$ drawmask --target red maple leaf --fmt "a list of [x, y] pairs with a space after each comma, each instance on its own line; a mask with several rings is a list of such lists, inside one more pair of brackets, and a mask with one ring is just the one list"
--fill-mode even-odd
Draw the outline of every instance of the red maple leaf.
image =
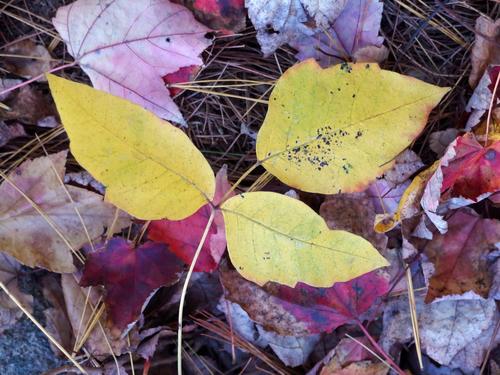
[[426, 246], [425, 251], [430, 260], [434, 263], [435, 269], [434, 273], [430, 279], [428, 292], [425, 301], [430, 302], [435, 299], [447, 295], [462, 294], [468, 291], [472, 291], [487, 298], [491, 282], [486, 256], [491, 250], [495, 249], [495, 244], [500, 242], [500, 220], [482, 219], [470, 209], [463, 209], [457, 211], [448, 221], [448, 231], [444, 234], [435, 234], [433, 240]]
[[485, 193], [493, 193], [500, 190], [500, 141], [495, 142], [486, 147], [484, 147], [477, 142], [473, 134], [468, 133], [457, 139], [455, 147], [455, 156], [449, 161], [448, 166], [443, 166], [443, 183], [441, 189], [442, 193], [447, 192], [452, 197], [462, 197], [475, 200]]
[[[168, 245], [171, 251], [187, 264], [190, 265], [203, 234], [211, 212], [212, 207], [208, 204], [199, 209], [196, 213], [183, 220], [176, 221], [166, 220], [157, 220], [150, 223], [148, 230], [148, 238], [154, 241], [164, 243]], [[214, 220], [209, 230], [208, 235], [194, 269], [195, 272], [211, 272], [216, 269], [226, 248], [226, 241], [223, 216], [220, 211], [216, 211]], [[217, 174], [216, 179], [216, 189], [213, 204], [217, 205], [230, 188], [230, 185], [227, 180], [227, 170], [224, 166]]]
[[80, 284], [85, 287], [92, 285], [103, 285], [106, 290], [105, 301], [109, 317], [115, 327], [121, 331], [138, 319], [147, 300], [159, 287], [172, 285], [180, 279], [183, 269], [183, 264], [169, 251], [167, 246], [163, 244], [148, 242], [135, 249], [125, 239], [116, 238], [109, 241], [105, 250], [89, 254]]
[[168, 75], [163, 76], [163, 79], [166, 84], [170, 94], [173, 97], [183, 91], [183, 89], [175, 87], [169, 87], [168, 84], [173, 84], [192, 81], [193, 79], [200, 70], [200, 66], [196, 65], [192, 65], [181, 68], [175, 72], [167, 74]]

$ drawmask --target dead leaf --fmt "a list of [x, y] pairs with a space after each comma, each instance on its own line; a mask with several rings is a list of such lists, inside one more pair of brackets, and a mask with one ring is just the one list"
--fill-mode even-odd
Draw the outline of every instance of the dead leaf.
[[375, 211], [372, 202], [365, 193], [353, 193], [351, 194], [339, 194], [327, 197], [320, 207], [320, 214], [323, 218], [330, 229], [343, 230], [356, 234], [371, 242], [374, 247], [381, 251], [385, 249], [387, 245], [387, 236], [383, 234], [375, 232], [373, 228], [373, 223], [375, 219]]
[[[492, 65], [494, 66], [487, 67], [479, 82], [468, 102], [466, 108], [466, 112], [470, 113], [465, 129], [469, 131], [481, 122], [481, 118], [488, 112], [490, 104], [492, 100], [492, 94], [496, 80], [500, 71], [500, 65]], [[496, 107], [498, 103], [498, 99], [500, 98], [500, 89], [498, 91], [494, 102], [493, 100], [494, 107]]]
[[[45, 46], [35, 43], [29, 39], [25, 39], [14, 43], [5, 48], [5, 53], [11, 55], [16, 55], [20, 57], [7, 56], [9, 57], [2, 57], [2, 61], [6, 69], [12, 73], [19, 75], [25, 78], [32, 78], [47, 72], [56, 65]], [[43, 75], [38, 81], [46, 81], [46, 79]]]
[[[33, 310], [33, 296], [23, 293], [19, 288], [17, 279], [21, 266], [14, 258], [6, 254], [0, 253], [0, 280], [8, 289], [21, 303], [31, 314]], [[5, 330], [9, 328], [19, 319], [23, 316], [23, 313], [11, 299], [2, 291], [0, 294], [0, 334]]]
[[298, 51], [296, 56], [299, 61], [314, 57], [323, 68], [331, 65], [347, 61], [362, 62], [381, 62], [387, 58], [388, 50], [383, 45], [384, 38], [379, 35], [380, 24], [382, 17], [383, 3], [378, 0], [348, 0], [338, 17], [330, 19], [330, 23], [325, 27], [318, 27], [313, 32], [299, 34], [294, 38], [290, 40], [290, 45]]
[[488, 270], [487, 257], [488, 253], [495, 249], [495, 244], [500, 242], [500, 221], [492, 219], [483, 219], [470, 210], [462, 209], [455, 212], [448, 220], [448, 231], [444, 234], [435, 234], [434, 238], [428, 243], [425, 249], [426, 254], [435, 266], [435, 271], [431, 278], [425, 302], [430, 302], [437, 298], [447, 295], [458, 295], [471, 291], [484, 297], [488, 296], [492, 280]]
[[26, 136], [26, 134], [23, 126], [22, 125], [17, 123], [12, 125], [7, 125], [2, 121], [0, 121], [0, 147], [2, 147], [6, 145], [9, 141], [18, 137]]
[[[422, 297], [416, 297], [417, 313], [420, 331], [421, 344], [424, 351], [427, 355], [439, 363], [452, 368], [459, 367], [463, 370], [472, 371], [480, 366], [488, 347], [491, 336], [490, 331], [494, 326], [498, 318], [498, 314], [494, 300], [473, 299], [442, 300], [429, 304], [424, 304]], [[388, 304], [384, 312], [384, 327], [380, 341], [382, 348], [388, 352], [409, 341], [413, 338], [411, 321], [407, 297], [401, 297], [394, 300]], [[462, 355], [470, 353], [467, 363], [462, 362], [458, 365], [453, 365]]]
[[[64, 186], [60, 183], [64, 175], [67, 151], [63, 151], [49, 156], [26, 161], [8, 175], [8, 181], [3, 181], [0, 187], [0, 219], [2, 223], [0, 230], [0, 248], [14, 257], [24, 264], [31, 267], [42, 267], [52, 271], [61, 273], [74, 271], [73, 258], [68, 243], [76, 250], [88, 242], [87, 232], [91, 239], [95, 239], [104, 233], [104, 228], [110, 226], [114, 219], [115, 208], [102, 200], [101, 196], [83, 189], [71, 186]], [[114, 226], [114, 232], [129, 225], [129, 217], [122, 212]], [[47, 217], [43, 217], [19, 191], [29, 197]], [[76, 209], [85, 223], [86, 231], [84, 230]], [[73, 202], [69, 200], [65, 188], [70, 193]]]
[[474, 88], [488, 65], [500, 63], [500, 19], [495, 21], [485, 16], [481, 16], [476, 19], [475, 30], [475, 39], [473, 47], [471, 51], [471, 60], [472, 70], [469, 77], [469, 85]]
[[85, 287], [92, 285], [103, 285], [106, 290], [105, 302], [109, 318], [118, 331], [128, 331], [132, 324], [136, 322], [148, 302], [158, 288], [175, 284], [180, 279], [183, 269], [182, 263], [169, 251], [167, 246], [163, 244], [148, 242], [135, 249], [123, 238], [114, 238], [108, 242], [105, 250], [89, 254], [80, 284]]
[[186, 124], [178, 108], [171, 98], [163, 82], [162, 77], [183, 67], [193, 65], [203, 65], [199, 54], [212, 42], [205, 36], [210, 30], [196, 21], [189, 10], [179, 5], [163, 0], [152, 2], [148, 0], [137, 0], [133, 2], [122, 0], [79, 0], [60, 8], [52, 22], [67, 45], [69, 52], [89, 76], [95, 88], [106, 91], [134, 102], [163, 118], [185, 125]]
[[435, 152], [439, 158], [442, 157], [447, 148], [456, 138], [459, 134], [458, 130], [454, 128], [450, 128], [445, 130], [432, 132], [429, 137], [429, 146], [433, 152]]
[[47, 118], [54, 118], [57, 114], [57, 112], [53, 101], [45, 94], [29, 85], [30, 86], [24, 86], [8, 98], [4, 103], [11, 109], [8, 111], [0, 110], [0, 118], [7, 120], [15, 119], [24, 123], [36, 125], [40, 122], [46, 121]]

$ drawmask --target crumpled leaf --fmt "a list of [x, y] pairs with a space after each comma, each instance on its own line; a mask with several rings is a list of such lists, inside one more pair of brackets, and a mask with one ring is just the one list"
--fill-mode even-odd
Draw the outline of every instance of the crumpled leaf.
[[349, 0], [339, 16], [331, 20], [331, 24], [326, 28], [317, 28], [312, 35], [304, 33], [298, 35], [289, 42], [292, 47], [298, 50], [297, 58], [301, 61], [310, 58], [315, 58], [322, 67], [327, 67], [331, 65], [345, 61], [366, 62], [380, 62], [386, 59], [389, 51], [383, 45], [384, 38], [379, 35], [380, 24], [382, 17], [383, 3], [378, 0]]
[[389, 290], [388, 276], [384, 273], [371, 272], [346, 282], [336, 283], [331, 288], [315, 288], [299, 282], [295, 288], [277, 284], [267, 284], [262, 288], [242, 278], [234, 271], [221, 272], [221, 280], [226, 291], [226, 298], [240, 305], [254, 321], [262, 325], [266, 329], [285, 335], [303, 336], [309, 334], [325, 332], [330, 332], [342, 325], [353, 322], [369, 309], [377, 299]]
[[471, 61], [472, 69], [469, 78], [469, 84], [474, 88], [488, 65], [500, 63], [500, 50], [498, 46], [500, 43], [500, 19], [495, 21], [485, 16], [481, 16], [476, 19], [475, 30], [475, 39], [471, 53]]
[[[493, 65], [488, 67], [485, 71], [467, 104], [465, 111], [470, 113], [465, 129], [469, 131], [480, 123], [482, 117], [488, 112], [491, 101], [496, 80], [500, 71], [500, 65]], [[497, 89], [496, 97], [494, 101], [493, 100], [494, 105], [493, 112], [497, 106], [498, 101], [500, 97], [500, 93]]]
[[180, 278], [183, 270], [183, 264], [169, 251], [167, 245], [148, 242], [135, 249], [123, 238], [114, 238], [108, 242], [105, 250], [89, 254], [80, 284], [85, 287], [92, 285], [104, 285], [106, 292], [105, 301], [109, 317], [117, 329], [122, 331], [137, 320], [145, 306], [156, 290], [162, 286], [174, 285]]
[[286, 366], [296, 367], [304, 364], [320, 339], [319, 335], [310, 335], [299, 337], [294, 336], [280, 335], [270, 331], [266, 331], [262, 326], [251, 321], [249, 315], [237, 304], [226, 300], [222, 298], [218, 305], [218, 309], [224, 312], [231, 322], [231, 327], [246, 340], [262, 348], [269, 346]]
[[[67, 151], [63, 151], [49, 156], [26, 161], [8, 175], [8, 181], [3, 181], [0, 187], [0, 220], [3, 224], [0, 228], [0, 249], [13, 256], [25, 265], [32, 267], [38, 266], [59, 273], [71, 272], [75, 270], [71, 250], [61, 235], [77, 250], [88, 242], [87, 232], [91, 240], [103, 235], [105, 226], [109, 228], [114, 219], [116, 209], [103, 201], [101, 196], [90, 191], [61, 183], [64, 175]], [[129, 225], [129, 217], [122, 213], [113, 227], [115, 232]], [[47, 217], [45, 218], [29, 203], [17, 189], [30, 198]], [[76, 209], [85, 223], [86, 231], [84, 230]], [[70, 193], [73, 203], [68, 197], [65, 189]]]
[[373, 180], [394, 165], [396, 156], [408, 146], [424, 127], [431, 110], [449, 89], [430, 85], [415, 79], [380, 69], [376, 64], [343, 64], [323, 69], [312, 59], [293, 66], [282, 75], [271, 94], [268, 112], [257, 139], [257, 156], [267, 170], [288, 185], [305, 191], [327, 194], [361, 191]]
[[257, 39], [265, 56], [269, 55], [282, 45], [291, 41], [303, 34], [312, 35], [314, 31], [306, 24], [312, 20], [315, 27], [322, 28], [328, 27], [330, 23], [337, 17], [345, 6], [348, 0], [291, 0], [277, 1], [255, 0], [245, 0], [245, 5], [248, 9], [248, 14], [257, 32]]
[[[16, 55], [21, 57], [8, 56], [2, 57], [2, 61], [6, 69], [10, 72], [26, 78], [32, 78], [49, 71], [57, 63], [52, 58], [48, 50], [43, 45], [35, 44], [31, 39], [24, 39], [9, 45], [4, 49], [4, 53], [10, 55]], [[43, 76], [39, 81], [44, 81], [46, 80]]]
[[213, 198], [215, 187], [215, 179], [212, 169], [201, 153], [181, 130], [160, 119], [153, 114], [138, 106], [125, 100], [80, 84], [50, 75], [49, 84], [65, 129], [70, 139], [70, 148], [77, 161], [99, 181], [106, 185], [106, 199], [137, 218], [148, 220], [166, 218], [179, 221], [192, 214]]
[[214, 30], [217, 30], [227, 35], [231, 35], [241, 30], [245, 27], [246, 15], [244, 4], [244, 0], [173, 0], [174, 3], [183, 5], [192, 11], [196, 19], [203, 24]]
[[382, 251], [386, 248], [388, 239], [385, 235], [374, 231], [373, 224], [375, 217], [375, 210], [369, 197], [364, 193], [352, 193], [350, 194], [339, 194], [327, 197], [320, 207], [320, 215], [325, 221], [329, 229], [344, 230], [362, 237], [371, 243], [377, 250]]
[[[377, 268], [387, 266], [387, 262], [368, 241], [356, 235], [340, 230], [329, 230], [324, 220], [303, 202], [280, 194], [268, 192], [252, 192], [235, 196], [223, 203], [221, 209], [224, 216], [229, 255], [234, 266], [246, 278], [260, 285], [273, 281], [293, 287], [300, 281], [314, 286], [329, 287], [335, 282], [349, 280]], [[336, 272], [330, 272], [334, 268]]]
[[444, 234], [436, 234], [432, 240], [427, 245], [425, 249], [426, 254], [435, 266], [435, 270], [430, 280], [425, 302], [430, 302], [437, 298], [447, 295], [462, 294], [469, 291], [473, 291], [480, 296], [487, 297], [492, 281], [490, 276], [486, 257], [490, 251], [495, 250], [495, 244], [500, 242], [500, 221], [492, 219], [482, 219], [472, 211], [466, 209], [462, 209], [455, 212], [448, 220], [448, 231]]
[[[31, 314], [33, 310], [33, 298], [31, 295], [23, 293], [19, 288], [17, 279], [21, 266], [14, 258], [6, 254], [0, 253], [0, 281], [8, 288], [9, 292], [13, 294]], [[11, 327], [19, 319], [24, 315], [18, 307], [3, 291], [0, 291], [0, 334], [5, 330]]]
[[[173, 253], [185, 263], [190, 265], [202, 237], [212, 209], [210, 205], [206, 204], [199, 209], [196, 213], [183, 220], [178, 221], [164, 220], [152, 221], [148, 228], [148, 238], [154, 241], [164, 243], [168, 245], [171, 252]], [[221, 212], [217, 209], [214, 219], [207, 236], [194, 269], [195, 272], [211, 272], [216, 269], [226, 248], [226, 241], [224, 219]], [[217, 173], [216, 180], [216, 187], [213, 204], [217, 206], [226, 193], [231, 187], [227, 179], [227, 167], [225, 166]], [[233, 193], [228, 196], [233, 196]]]
[[[64, 274], [61, 277], [61, 283], [68, 316], [73, 332], [73, 336], [79, 341], [81, 341], [86, 330], [90, 328], [94, 318], [93, 308], [102, 299], [102, 295], [97, 288], [83, 288], [78, 285], [78, 279], [76, 275]], [[127, 351], [129, 346], [126, 338], [120, 338], [121, 332], [117, 332], [110, 324], [105, 311], [101, 316], [98, 322], [94, 325], [85, 341], [84, 346], [92, 356], [99, 358], [106, 358], [110, 356], [110, 344], [114, 354], [118, 356]], [[128, 334], [132, 344], [135, 344], [137, 332], [133, 330]]]
[[3, 121], [0, 121], [0, 147], [2, 147], [6, 145], [9, 141], [18, 137], [21, 137], [26, 135], [24, 128], [21, 124], [6, 125]]
[[497, 141], [485, 147], [477, 142], [473, 134], [468, 133], [458, 138], [454, 148], [455, 154], [451, 160], [442, 167], [443, 177], [443, 182], [441, 188], [441, 192], [453, 197], [461, 197], [475, 201], [479, 201], [485, 197], [500, 190], [500, 141]]
[[[422, 348], [425, 353], [440, 364], [465, 371], [472, 371], [480, 366], [489, 347], [493, 329], [498, 318], [495, 302], [491, 300], [452, 299], [442, 300], [429, 304], [424, 304], [421, 297], [416, 296], [417, 314]], [[380, 341], [383, 350], [389, 351], [413, 339], [412, 327], [407, 296], [393, 300], [385, 309], [383, 322], [384, 327]]]
[[162, 77], [186, 66], [203, 64], [199, 54], [210, 45], [210, 40], [204, 36], [210, 30], [196, 21], [188, 9], [165, 0], [136, 0], [132, 2], [125, 0], [79, 0], [60, 8], [52, 22], [68, 47], [69, 52], [88, 75], [96, 88], [124, 98], [136, 103], [162, 117], [185, 125], [185, 121], [164, 85]]

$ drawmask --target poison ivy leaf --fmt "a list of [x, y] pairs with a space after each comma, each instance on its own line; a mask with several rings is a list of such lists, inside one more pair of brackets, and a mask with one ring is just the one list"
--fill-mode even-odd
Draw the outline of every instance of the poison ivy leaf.
[[422, 130], [432, 109], [448, 90], [388, 71], [382, 70], [375, 64], [341, 64], [324, 70], [313, 60], [307, 60], [289, 69], [278, 81], [271, 95], [268, 112], [257, 139], [257, 156], [267, 170], [288, 185], [306, 191], [328, 194], [363, 190], [370, 182], [392, 166], [395, 158]]
[[[190, 265], [200, 242], [209, 219], [212, 208], [208, 203], [202, 207], [194, 214], [183, 220], [178, 221], [166, 220], [162, 220], [152, 221], [148, 228], [148, 238], [154, 241], [164, 243], [168, 245], [170, 250], [178, 257], [187, 264]], [[211, 272], [216, 269], [226, 248], [226, 241], [224, 224], [224, 220], [221, 212], [217, 209], [214, 219], [207, 236], [194, 269], [195, 272]], [[227, 167], [225, 166], [217, 173], [216, 180], [216, 187], [213, 204], [217, 205], [226, 193], [231, 187], [227, 179]]]
[[296, 56], [300, 61], [310, 58], [315, 58], [323, 68], [331, 65], [345, 61], [368, 62], [380, 62], [387, 58], [388, 50], [383, 45], [384, 38], [379, 35], [380, 24], [382, 19], [383, 3], [378, 0], [349, 0], [338, 17], [332, 20], [327, 28], [317, 28], [313, 35], [301, 34], [288, 43], [299, 52]]
[[425, 302], [429, 302], [437, 298], [446, 295], [462, 294], [468, 291], [473, 291], [480, 296], [487, 297], [491, 283], [486, 256], [495, 249], [495, 244], [500, 243], [500, 220], [482, 219], [472, 211], [463, 209], [455, 212], [448, 221], [448, 230], [446, 234], [436, 234], [433, 239], [425, 248], [425, 252], [435, 266], [435, 270], [429, 282], [429, 286]]
[[[64, 175], [67, 151], [27, 161], [10, 173], [7, 180], [0, 185], [0, 223], [0, 249], [16, 258], [22, 263], [31, 267], [39, 266], [58, 273], [74, 272], [73, 258], [68, 243], [76, 250], [88, 242], [88, 237], [95, 239], [103, 234], [105, 227], [109, 227], [113, 221], [116, 209], [111, 205], [103, 202], [101, 196], [90, 191], [61, 183]], [[121, 215], [113, 227], [117, 232], [130, 223], [127, 215]], [[33, 206], [23, 195], [27, 196], [34, 204]], [[71, 195], [71, 201], [68, 197], [67, 192]], [[40, 214], [37, 208], [46, 216]], [[85, 226], [80, 222], [80, 216]]]
[[372, 306], [376, 299], [385, 294], [389, 288], [388, 278], [385, 273], [371, 272], [346, 282], [339, 282], [328, 288], [315, 288], [299, 282], [295, 288], [273, 283], [268, 283], [262, 288], [242, 278], [234, 271], [223, 271], [221, 273], [221, 280], [226, 291], [226, 298], [240, 305], [249, 315], [253, 320], [262, 325], [266, 329], [285, 335], [302, 336], [315, 333], [330, 332], [342, 325], [356, 320]]
[[369, 242], [358, 236], [341, 230], [329, 230], [324, 220], [303, 202], [280, 194], [268, 192], [254, 192], [236, 196], [223, 203], [222, 207], [226, 228], [229, 255], [233, 264], [244, 277], [260, 285], [273, 281], [294, 287], [298, 281], [314, 286], [327, 287], [338, 281], [346, 281], [377, 268], [389, 265]]
[[105, 302], [110, 319], [119, 330], [123, 330], [138, 319], [146, 303], [155, 291], [162, 286], [172, 285], [179, 280], [183, 270], [183, 265], [168, 249], [166, 245], [149, 242], [135, 249], [125, 240], [121, 238], [116, 238], [109, 241], [105, 250], [90, 254], [85, 266], [84, 273], [80, 282], [81, 286], [104, 285], [106, 292]]
[[70, 147], [73, 154], [80, 164], [107, 187], [106, 199], [132, 215], [145, 220], [168, 218], [174, 220], [180, 220], [190, 215], [213, 198], [215, 187], [214, 175], [207, 161], [182, 131], [135, 104], [87, 86], [49, 75], [49, 84], [64, 126], [70, 139]]
[[500, 141], [497, 141], [485, 147], [478, 143], [473, 134], [468, 133], [457, 139], [454, 149], [455, 154], [447, 164], [442, 166], [443, 178], [443, 182], [441, 188], [441, 192], [452, 197], [462, 197], [476, 201], [480, 200], [484, 197], [500, 190]]
[[173, 0], [173, 2], [183, 5], [190, 9], [194, 14], [196, 19], [211, 29], [221, 31], [222, 33], [230, 35], [241, 30], [245, 27], [246, 15], [244, 4], [244, 0]]
[[165, 0], [136, 0], [132, 2], [125, 0], [79, 0], [60, 8], [52, 22], [68, 47], [69, 52], [89, 76], [95, 88], [123, 97], [134, 102], [164, 118], [183, 124], [185, 123], [179, 110], [170, 97], [168, 91], [163, 84], [162, 77], [186, 66], [203, 64], [199, 55], [211, 42], [204, 36], [210, 30], [196, 21], [188, 9]]

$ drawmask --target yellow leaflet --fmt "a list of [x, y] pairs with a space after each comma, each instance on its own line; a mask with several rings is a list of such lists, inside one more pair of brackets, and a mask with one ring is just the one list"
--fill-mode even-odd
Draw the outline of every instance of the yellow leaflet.
[[387, 262], [367, 240], [355, 235], [341, 230], [329, 230], [324, 220], [303, 202], [280, 194], [268, 192], [253, 192], [238, 195], [225, 202], [221, 208], [224, 216], [229, 254], [232, 262], [238, 271], [246, 278], [260, 285], [273, 281], [293, 287], [299, 281], [318, 287], [330, 287], [336, 282], [348, 280], [380, 267], [387, 266]]
[[391, 230], [403, 220], [413, 217], [421, 211], [420, 202], [425, 188], [429, 179], [434, 173], [439, 165], [439, 161], [436, 161], [433, 165], [418, 174], [406, 189], [401, 197], [397, 210], [394, 214], [386, 214], [378, 215], [375, 219], [374, 230], [379, 233], [384, 233]]
[[290, 68], [278, 81], [270, 97], [268, 113], [257, 137], [257, 156], [266, 169], [288, 185], [307, 191], [327, 194], [359, 191], [393, 165], [394, 158], [414, 140], [425, 126], [429, 113], [449, 89], [431, 85], [410, 77], [403, 76], [393, 72], [382, 70], [375, 64], [343, 64], [323, 69], [313, 60], [307, 60]]
[[135, 104], [82, 84], [75, 83], [52, 75], [48, 75], [50, 87], [65, 129], [70, 139], [70, 149], [80, 164], [106, 186], [106, 199], [125, 211], [138, 218], [146, 220], [165, 218], [173, 220], [180, 220], [190, 215], [214, 197], [215, 181], [213, 172], [205, 158], [182, 131]]

